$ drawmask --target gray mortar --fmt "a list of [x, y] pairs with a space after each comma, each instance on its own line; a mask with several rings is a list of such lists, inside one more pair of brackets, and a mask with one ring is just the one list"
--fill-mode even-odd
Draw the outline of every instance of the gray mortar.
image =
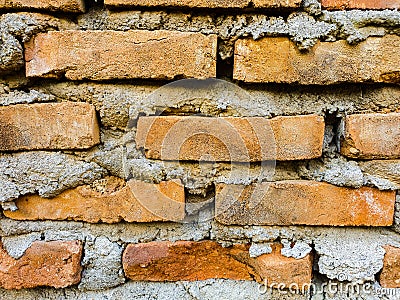
[[24, 65], [23, 47], [21, 42], [26, 42], [35, 34], [53, 29], [68, 29], [77, 28], [74, 24], [65, 20], [61, 20], [44, 14], [26, 13], [12, 13], [8, 14], [0, 15], [0, 73], [8, 73], [20, 70]]
[[396, 230], [399, 234], [400, 232], [400, 196], [398, 195], [396, 196], [395, 209], [394, 226], [395, 232]]
[[84, 256], [82, 263], [84, 269], [79, 287], [80, 290], [102, 290], [117, 286], [125, 282], [121, 260], [123, 249], [123, 247], [117, 243], [112, 243], [107, 237], [101, 236], [91, 240], [87, 239], [85, 243]]
[[[282, 300], [282, 294], [276, 291], [271, 292], [269, 288], [265, 294], [263, 285], [250, 281], [240, 281], [217, 279], [210, 279], [210, 280], [190, 282], [177, 282], [171, 283], [165, 282], [161, 283], [143, 282], [129, 282], [121, 286], [111, 289], [95, 292], [82, 292], [73, 288], [67, 288], [62, 290], [58, 290], [45, 288], [39, 288], [32, 290], [9, 291], [0, 289], [0, 298], [3, 300], [20, 300], [57, 299], [62, 300], [66, 299], [71, 300], [108, 300], [125, 299], [146, 300], [150, 299], [167, 300], [173, 299], [180, 300], [263, 300]], [[301, 295], [289, 294], [284, 296], [287, 300], [304, 300], [309, 299], [309, 295]]]
[[4, 248], [8, 253], [10, 256], [16, 259], [20, 258], [24, 254], [26, 249], [30, 247], [33, 242], [41, 239], [41, 233], [39, 232], [35, 232], [31, 233], [17, 236], [3, 236], [1, 239], [2, 244]]
[[106, 170], [92, 162], [84, 162], [72, 156], [56, 152], [33, 151], [13, 154], [4, 154], [0, 155], [0, 201], [5, 209], [13, 208], [11, 202], [20, 196], [28, 194], [37, 193], [41, 196], [46, 197], [51, 197], [56, 195], [69, 188], [75, 187], [79, 185], [90, 183], [106, 174]]
[[252, 243], [249, 249], [249, 256], [254, 258], [262, 255], [272, 253], [271, 243]]
[[16, 90], [11, 90], [8, 86], [0, 84], [0, 106], [4, 106], [16, 104], [27, 104], [41, 102], [49, 102], [54, 101], [55, 97], [52, 95], [46, 94], [32, 89], [27, 92]]
[[312, 249], [307, 243], [300, 241], [295, 242], [295, 243], [292, 247], [291, 242], [291, 241], [285, 239], [281, 240], [281, 242], [284, 246], [281, 251], [281, 254], [287, 257], [292, 257], [298, 259], [300, 259], [306, 257], [312, 250]]

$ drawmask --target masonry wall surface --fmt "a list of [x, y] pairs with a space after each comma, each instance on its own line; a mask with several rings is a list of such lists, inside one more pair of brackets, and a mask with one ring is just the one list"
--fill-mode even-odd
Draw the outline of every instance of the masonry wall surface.
[[400, 11], [400, 1], [278, 0], [144, 0], [39, 0], [0, 1], [0, 299], [231, 299], [400, 299]]

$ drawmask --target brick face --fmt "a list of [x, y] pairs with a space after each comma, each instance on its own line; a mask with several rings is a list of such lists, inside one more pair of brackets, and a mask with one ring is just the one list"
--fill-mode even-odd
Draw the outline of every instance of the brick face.
[[148, 158], [168, 160], [194, 160], [237, 161], [257, 161], [270, 159], [285, 160], [308, 159], [321, 156], [324, 131], [324, 121], [322, 117], [312, 115], [308, 116], [280, 117], [269, 119], [260, 117], [244, 118], [225, 117], [219, 118], [167, 116], [163, 117], [143, 117], [139, 118], [136, 140], [138, 148], [143, 148]]
[[63, 103], [30, 104], [28, 105], [22, 104], [4, 107], [0, 107], [0, 151], [6, 151], [48, 149], [84, 149], [89, 148], [99, 143], [100, 139], [99, 134], [99, 129], [94, 106], [86, 103], [63, 102]]
[[65, 192], [51, 199], [46, 199], [36, 195], [23, 196], [15, 202], [19, 210], [14, 212], [10, 211], [3, 211], [6, 217], [18, 220], [68, 220], [83, 221], [93, 223], [103, 222], [106, 223], [115, 223], [123, 220], [129, 222], [148, 222], [169, 220], [180, 221], [185, 217], [185, 194], [183, 186], [179, 182], [173, 181], [168, 181], [157, 184], [146, 183], [141, 181], [132, 180], [125, 186], [124, 181], [111, 177], [106, 179], [107, 181], [104, 187], [105, 191], [97, 191], [89, 186], [82, 186]]
[[[165, 6], [182, 7], [205, 8], [245, 8], [250, 6], [250, 1], [248, 0], [188, 0], [118, 0], [105, 0], [105, 5], [113, 7], [126, 7], [145, 6], [152, 7]], [[300, 7], [301, 0], [253, 0], [252, 2], [254, 7], [259, 8], [295, 8]]]
[[374, 188], [364, 187], [357, 189], [338, 187], [327, 183], [299, 180], [301, 181], [285, 181], [270, 183], [259, 183], [248, 186], [236, 185], [216, 184], [216, 220], [224, 224], [251, 225], [320, 225], [343, 226], [389, 226], [393, 223], [395, 196], [395, 191], [380, 191]]
[[32, 288], [42, 286], [48, 286], [58, 288], [62, 288], [79, 283], [82, 269], [80, 265], [80, 261], [82, 254], [82, 244], [78, 241], [69, 241], [65, 242], [57, 241], [51, 242], [35, 242], [29, 247], [21, 258], [17, 259], [12, 258], [0, 245], [0, 287], [7, 289], [13, 289]]
[[300, 53], [295, 44], [287, 38], [281, 37], [274, 38], [268, 37], [255, 41], [251, 39], [238, 40], [235, 45], [234, 79], [246, 82], [266, 82], [312, 84], [332, 84], [344, 82], [390, 82], [395, 83], [400, 81], [400, 75], [399, 54], [397, 50], [400, 46], [400, 37], [392, 35], [387, 35], [383, 37], [372, 37], [356, 45], [350, 45], [344, 40], [333, 42], [318, 42], [309, 52]]
[[400, 288], [400, 249], [392, 246], [385, 246], [386, 253], [384, 259], [384, 264], [379, 280], [382, 287], [387, 288]]
[[321, 0], [322, 7], [330, 10], [345, 9], [400, 9], [400, 1], [396, 0]]
[[171, 79], [179, 77], [207, 78], [216, 76], [216, 63], [217, 37], [213, 35], [208, 36], [198, 33], [188, 33], [168, 31], [148, 31], [142, 30], [122, 32], [118, 31], [66, 31], [41, 33], [25, 44], [26, 73], [27, 77], [58, 77], [64, 74], [67, 79], [78, 80], [85, 79], [98, 80], [144, 78], [149, 79]]
[[76, 12], [84, 12], [85, 8], [84, 1], [82, 0], [0, 0], [0, 9], [35, 9], [55, 11]]
[[177, 242], [154, 242], [128, 245], [123, 255], [123, 265], [126, 276], [132, 280], [159, 281], [204, 280], [212, 278], [219, 278], [239, 280], [251, 280], [255, 279], [259, 281], [267, 279], [269, 283], [284, 283], [288, 285], [293, 282], [297, 283], [301, 288], [302, 284], [311, 282], [312, 260], [310, 255], [302, 259], [287, 258], [280, 254], [281, 244], [272, 244], [273, 253], [265, 254], [255, 258], [249, 258], [248, 245], [237, 244], [228, 248], [224, 248], [216, 242], [210, 241], [191, 242], [186, 240]]
[[342, 137], [341, 148], [341, 153], [346, 156], [354, 158], [370, 159], [377, 158], [400, 158], [400, 113], [390, 113], [388, 114], [364, 114], [350, 115], [345, 118], [344, 127], [344, 136]]

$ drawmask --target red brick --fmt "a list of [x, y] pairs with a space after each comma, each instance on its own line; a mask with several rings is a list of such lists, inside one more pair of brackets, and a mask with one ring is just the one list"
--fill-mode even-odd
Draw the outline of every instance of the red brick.
[[393, 222], [395, 197], [395, 191], [382, 191], [368, 187], [364, 187], [357, 189], [336, 186], [326, 183], [310, 181], [294, 180], [269, 183], [260, 183], [247, 186], [237, 185], [216, 184], [216, 220], [224, 224], [251, 225], [319, 225], [342, 226], [390, 226]]
[[139, 117], [136, 140], [137, 147], [145, 150], [146, 157], [154, 159], [171, 160], [195, 160], [236, 161], [251, 162], [271, 159], [284, 160], [309, 159], [321, 156], [324, 131], [324, 120], [321, 116], [309, 115], [308, 116], [278, 117], [271, 119], [259, 117], [242, 118], [228, 117], [215, 118], [176, 116], [154, 117]]
[[29, 195], [21, 197], [16, 201], [18, 211], [3, 211], [6, 217], [18, 220], [68, 220], [83, 221], [93, 223], [103, 222], [106, 223], [115, 223], [123, 220], [129, 222], [180, 221], [185, 217], [185, 195], [184, 188], [179, 182], [173, 181], [166, 181], [159, 184], [153, 184], [135, 180], [130, 180], [126, 186], [124, 181], [113, 177], [107, 179], [104, 187], [104, 191], [98, 191], [89, 186], [83, 186], [70, 190], [66, 191], [52, 199], [48, 199], [35, 195]]
[[254, 280], [261, 281], [267, 279], [269, 283], [283, 283], [288, 285], [294, 282], [300, 286], [311, 283], [312, 265], [311, 254], [302, 259], [287, 258], [280, 254], [281, 244], [272, 244], [273, 253], [261, 255], [257, 258], [250, 258], [248, 250], [250, 246], [237, 244], [228, 248], [224, 248], [216, 242], [210, 241], [193, 242], [189, 241], [179, 241], [177, 242], [154, 242], [128, 245], [123, 254], [123, 265], [126, 276], [132, 280], [141, 281], [179, 281], [186, 280], [191, 281], [218, 278], [241, 280]]
[[269, 82], [325, 85], [346, 82], [388, 82], [395, 83], [400, 82], [400, 55], [398, 51], [400, 44], [400, 36], [387, 35], [383, 37], [372, 37], [356, 45], [350, 45], [344, 40], [333, 42], [318, 42], [309, 52], [301, 53], [293, 42], [284, 37], [267, 37], [259, 40], [247, 39], [238, 40], [235, 45], [234, 79], [246, 82]]
[[159, 79], [172, 79], [178, 77], [208, 78], [216, 76], [217, 37], [213, 35], [206, 36], [199, 33], [188, 33], [169, 31], [155, 31], [135, 30], [123, 32], [119, 31], [51, 31], [47, 33], [41, 33], [25, 44], [26, 73], [27, 77], [58, 77], [64, 74], [66, 78], [74, 80], [90, 79], [97, 80], [144, 78]]
[[62, 102], [64, 103], [28, 104], [23, 104], [0, 107], [0, 151], [7, 151], [26, 150], [49, 149], [84, 149], [89, 148], [99, 143], [100, 139], [99, 134], [99, 129], [94, 106], [86, 103]]
[[400, 9], [400, 0], [322, 0], [321, 3], [323, 7], [329, 10], [358, 9]]
[[400, 158], [400, 113], [389, 113], [387, 114], [362, 114], [350, 115], [345, 118], [344, 127], [344, 135], [341, 142], [341, 153], [346, 156], [353, 158], [371, 159], [376, 158]]
[[380, 285], [385, 288], [400, 288], [400, 249], [392, 246], [385, 246], [386, 253], [384, 259], [384, 265], [382, 271], [380, 275]]
[[34, 9], [54, 11], [77, 12], [85, 12], [85, 6], [83, 0], [0, 0], [0, 9]]
[[300, 7], [301, 0], [252, 0], [254, 1], [246, 0], [105, 0], [105, 5], [112, 7], [159, 7], [180, 7], [203, 8], [245, 8], [250, 6], [250, 2], [257, 8], [296, 8]]
[[79, 283], [81, 278], [81, 273], [82, 269], [80, 264], [80, 260], [82, 255], [82, 244], [78, 241], [68, 241], [64, 242], [60, 241], [44, 242], [35, 242], [29, 247], [21, 258], [17, 259], [11, 258], [0, 244], [0, 287], [7, 289], [13, 289], [32, 288], [42, 286], [48, 286], [58, 288], [62, 288]]

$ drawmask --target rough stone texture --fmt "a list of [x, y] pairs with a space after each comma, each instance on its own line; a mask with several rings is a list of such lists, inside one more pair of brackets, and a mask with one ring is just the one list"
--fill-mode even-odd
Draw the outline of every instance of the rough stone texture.
[[103, 180], [93, 187], [89, 185], [77, 187], [76, 189], [66, 191], [52, 199], [47, 199], [34, 195], [21, 196], [15, 203], [19, 210], [13, 212], [9, 211], [4, 212], [5, 216], [17, 220], [69, 220], [82, 221], [94, 223], [100, 222], [111, 223], [116, 223], [123, 220], [129, 222], [148, 222], [168, 220], [180, 221], [184, 219], [185, 215], [185, 194], [183, 186], [177, 181], [162, 182], [157, 185], [140, 181], [134, 180], [129, 181], [126, 186], [124, 181], [117, 178], [110, 177]]
[[40, 92], [36, 90], [32, 89], [28, 92], [16, 90], [10, 90], [8, 86], [0, 86], [0, 106], [4, 106], [16, 104], [26, 104], [38, 102], [54, 102], [55, 98], [53, 95], [48, 94]]
[[16, 260], [8, 255], [1, 246], [0, 251], [1, 260], [0, 283], [1, 287], [8, 289], [12, 289], [31, 288], [41, 286], [50, 286], [60, 288], [69, 286], [78, 283], [81, 277], [81, 270], [80, 261], [82, 254], [82, 243], [78, 241], [63, 242], [56, 241], [52, 242], [34, 242], [31, 247], [27, 249], [25, 253], [20, 259]]
[[330, 279], [336, 279], [340, 281], [360, 282], [369, 281], [374, 281], [375, 275], [382, 269], [383, 263], [383, 259], [385, 251], [382, 247], [388, 239], [394, 242], [395, 238], [390, 238], [383, 236], [385, 238], [378, 238], [382, 233], [376, 235], [371, 233], [370, 229], [366, 229], [358, 231], [354, 231], [348, 228], [340, 230], [331, 230], [321, 234], [314, 240], [316, 253], [319, 255], [318, 264], [319, 273], [326, 275]]
[[213, 241], [189, 242], [185, 241], [173, 242], [153, 242], [145, 244], [129, 244], [123, 255], [123, 263], [126, 276], [133, 280], [157, 281], [202, 280], [213, 278], [218, 278], [242, 280], [252, 280], [253, 276], [257, 280], [263, 280], [267, 286], [282, 283], [288, 286], [293, 282], [299, 287], [311, 283], [312, 259], [311, 255], [299, 260], [282, 256], [280, 252], [282, 246], [276, 243], [272, 245], [272, 253], [264, 254], [254, 259], [249, 257], [248, 246], [238, 244], [228, 248], [224, 248]]
[[353, 189], [337, 187], [329, 184], [310, 181], [283, 181], [272, 183], [259, 183], [248, 186], [217, 184], [216, 189], [216, 220], [224, 224], [251, 225], [320, 225], [343, 226], [390, 226], [393, 222], [395, 197], [395, 192], [390, 191], [386, 192], [367, 187], [363, 187], [359, 189]]
[[395, 0], [322, 0], [321, 3], [323, 8], [332, 10], [337, 9], [383, 9], [399, 9], [400, 5], [399, 1]]
[[69, 188], [73, 188], [79, 185], [92, 183], [94, 180], [99, 179], [106, 174], [105, 170], [95, 163], [91, 162], [90, 163], [79, 160], [75, 157], [57, 152], [34, 152], [29, 152], [14, 154], [4, 154], [0, 156], [0, 201], [4, 206], [7, 202], [15, 200], [22, 195], [37, 193], [41, 196], [46, 197], [51, 197], [56, 195]]
[[182, 160], [229, 161], [250, 162], [266, 160], [294, 160], [315, 158], [321, 156], [324, 131], [324, 121], [322, 117], [314, 116], [278, 117], [270, 120], [265, 118], [213, 118], [168, 116], [169, 117], [139, 117], [136, 141], [137, 147], [145, 150], [146, 157], [155, 159], [170, 160]]
[[32, 150], [49, 149], [86, 149], [92, 147], [100, 142], [100, 136], [95, 109], [92, 105], [85, 103], [65, 102], [61, 103], [31, 104], [27, 105], [23, 104], [4, 107], [0, 107], [0, 151]]
[[[161, 283], [155, 282], [129, 282], [119, 287], [102, 291], [84, 292], [71, 288], [62, 290], [48, 289], [35, 289], [28, 292], [26, 290], [18, 291], [9, 291], [0, 289], [0, 296], [2, 300], [36, 300], [55, 299], [94, 300], [102, 300], [129, 299], [133, 297], [136, 299], [143, 300], [151, 298], [163, 300], [175, 299], [178, 300], [196, 299], [209, 300], [231, 300], [234, 294], [238, 299], [251, 300], [282, 300], [282, 293], [274, 289], [267, 289], [262, 285], [252, 281], [241, 281], [218, 279], [210, 279], [204, 281], [184, 282], [165, 282]], [[307, 294], [286, 294], [284, 299], [293, 300], [308, 300], [311, 295]]]
[[388, 35], [381, 38], [372, 37], [357, 45], [351, 46], [344, 41], [330, 42], [319, 42], [308, 53], [300, 53], [294, 44], [287, 38], [280, 37], [274, 38], [266, 38], [256, 41], [249, 39], [240, 40], [236, 42], [235, 47], [234, 79], [246, 82], [268, 82], [310, 84], [331, 84], [345, 82], [399, 82], [400, 69], [398, 63], [399, 58], [396, 50], [400, 45], [400, 37], [393, 35]]
[[249, 7], [251, 2], [256, 8], [268, 8], [277, 7], [292, 8], [296, 8], [300, 6], [301, 2], [300, 0], [291, 0], [287, 1], [279, 0], [257, 0], [253, 1], [245, 0], [235, 0], [231, 1], [227, 0], [197, 0], [193, 1], [185, 0], [148, 0], [144, 1], [136, 0], [105, 0], [104, 5], [114, 7], [128, 7], [139, 6], [144, 7], [173, 6], [180, 6], [196, 8], [244, 8]]
[[390, 246], [386, 246], [385, 249], [386, 253], [384, 259], [383, 268], [379, 278], [380, 285], [385, 288], [400, 288], [400, 248]]
[[400, 157], [400, 114], [396, 113], [391, 113], [387, 114], [364, 114], [350, 115], [345, 118], [344, 124], [343, 135], [341, 143], [341, 153], [346, 156], [353, 158], [369, 159], [380, 158], [396, 158]]
[[121, 259], [123, 250], [122, 246], [117, 243], [113, 243], [105, 236], [95, 237], [95, 240], [86, 240], [84, 251], [85, 254], [83, 258], [82, 264], [84, 268], [82, 274], [82, 278], [78, 288], [81, 290], [101, 290], [117, 286], [125, 282], [125, 278], [123, 272]]
[[373, 160], [371, 161], [361, 161], [358, 163], [360, 167], [364, 174], [364, 182], [367, 184], [374, 185], [381, 189], [391, 189], [396, 190], [400, 189], [400, 160]]
[[0, 0], [0, 9], [35, 9], [55, 11], [76, 12], [84, 12], [85, 8], [84, 1], [82, 0]]
[[197, 33], [187, 33], [163, 31], [146, 31], [142, 30], [125, 32], [109, 31], [74, 31], [50, 32], [43, 34], [38, 34], [25, 45], [26, 73], [28, 77], [58, 77], [62, 75], [71, 80], [89, 79], [98, 80], [139, 78], [164, 79], [173, 79], [177, 77], [184, 77], [207, 78], [216, 76], [216, 65], [217, 37], [213, 35], [207, 36]]

